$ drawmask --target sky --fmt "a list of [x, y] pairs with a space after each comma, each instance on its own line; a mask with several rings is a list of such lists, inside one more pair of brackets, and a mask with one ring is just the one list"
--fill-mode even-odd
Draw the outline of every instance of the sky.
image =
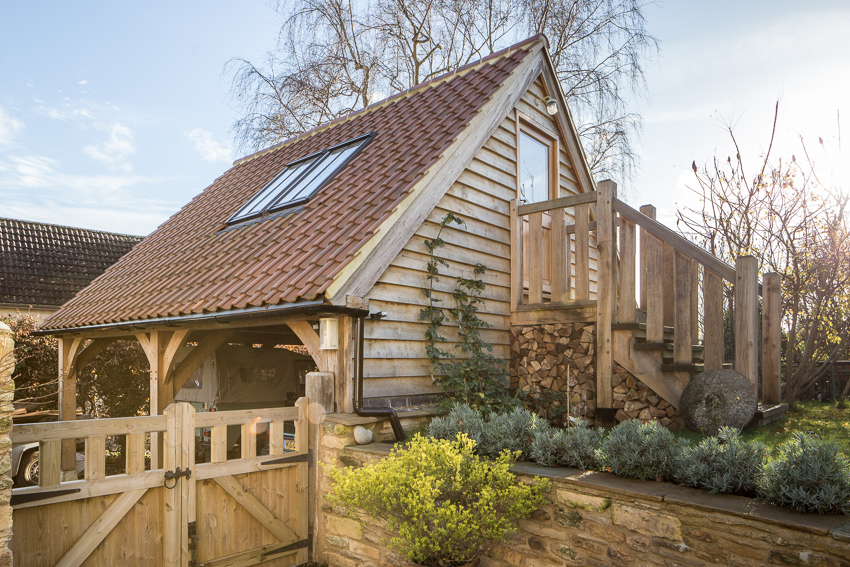
[[[181, 2], [0, 2], [0, 21], [5, 22], [0, 47], [0, 216], [146, 236], [225, 171], [239, 155], [232, 141], [231, 127], [238, 114], [230, 99], [226, 63], [236, 57], [259, 63], [276, 40], [280, 20], [266, 1], [185, 0]], [[673, 224], [677, 207], [693, 204], [691, 162], [699, 164], [733, 153], [726, 128], [731, 124], [744, 154], [755, 160], [768, 144], [775, 102], [781, 104], [774, 155], [800, 154], [800, 135], [828, 183], [850, 189], [850, 128], [845, 128], [844, 149], [839, 149], [840, 124], [850, 125], [850, 68], [845, 30], [850, 29], [850, 1], [815, 0], [804, 4], [794, 1], [669, 0], [646, 8], [648, 30], [659, 39], [660, 52], [645, 68], [647, 90], [633, 101], [633, 109], [644, 117], [642, 132], [636, 146], [640, 161], [636, 178], [620, 183], [620, 192], [632, 205], [656, 204], [661, 221]]]

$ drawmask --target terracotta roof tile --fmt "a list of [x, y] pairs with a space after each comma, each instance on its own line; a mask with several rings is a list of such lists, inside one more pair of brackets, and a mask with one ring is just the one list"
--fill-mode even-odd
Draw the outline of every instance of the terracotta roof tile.
[[[59, 329], [274, 304], [319, 298], [359, 248], [400, 203], [527, 54], [537, 37], [509, 49], [303, 134], [242, 159], [79, 294], [46, 322], [44, 328]], [[298, 212], [222, 231], [228, 218], [293, 160], [367, 133], [376, 132], [373, 140], [310, 201]]]

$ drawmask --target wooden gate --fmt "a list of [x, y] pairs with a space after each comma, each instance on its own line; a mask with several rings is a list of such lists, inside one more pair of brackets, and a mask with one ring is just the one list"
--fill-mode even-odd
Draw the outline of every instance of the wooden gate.
[[[170, 567], [231, 567], [257, 565], [287, 567], [308, 562], [308, 444], [307, 398], [300, 398], [294, 407], [206, 413], [196, 414], [190, 403], [171, 404], [163, 416], [21, 425], [13, 427], [13, 443], [40, 443], [40, 486], [12, 490], [14, 563], [22, 567], [146, 565]], [[85, 439], [85, 479], [61, 482], [61, 448], [63, 439]], [[145, 470], [146, 446], [160, 434], [164, 433], [163, 469]], [[107, 446], [119, 447], [123, 438], [124, 470], [107, 476]], [[228, 459], [228, 428], [240, 428], [240, 457]], [[196, 462], [196, 438], [205, 438], [209, 431], [208, 462]], [[267, 455], [257, 455], [257, 437], [267, 440]]]

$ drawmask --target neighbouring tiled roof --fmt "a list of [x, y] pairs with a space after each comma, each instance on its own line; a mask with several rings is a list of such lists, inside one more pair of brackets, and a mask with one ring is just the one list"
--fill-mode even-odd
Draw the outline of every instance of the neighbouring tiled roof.
[[[399, 204], [527, 54], [538, 38], [533, 38], [441, 78], [429, 82], [241, 160], [149, 236], [142, 243], [45, 322], [43, 329], [58, 329], [211, 312], [315, 299], [323, 294], [335, 276]], [[298, 212], [224, 231], [226, 220], [281, 171], [288, 162], [371, 131], [377, 135], [341, 172]]]
[[141, 241], [142, 237], [13, 219], [0, 218], [0, 303], [39, 306], [59, 306], [66, 302]]

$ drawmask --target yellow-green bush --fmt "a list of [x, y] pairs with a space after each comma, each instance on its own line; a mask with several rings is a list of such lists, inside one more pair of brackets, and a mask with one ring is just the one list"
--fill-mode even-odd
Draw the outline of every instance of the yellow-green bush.
[[519, 484], [509, 469], [516, 455], [506, 451], [493, 460], [480, 459], [475, 453], [475, 443], [461, 433], [454, 441], [425, 438], [418, 434], [407, 447], [396, 448], [387, 459], [356, 469], [325, 468], [335, 481], [335, 494], [329, 498], [333, 503], [352, 509], [359, 509], [376, 518], [387, 520], [389, 531], [395, 534], [387, 544], [392, 549], [412, 561], [428, 567], [453, 567], [472, 560], [489, 541], [503, 541], [514, 530], [516, 520], [527, 517], [544, 502], [542, 492], [549, 489], [549, 482], [542, 480], [534, 485]]

